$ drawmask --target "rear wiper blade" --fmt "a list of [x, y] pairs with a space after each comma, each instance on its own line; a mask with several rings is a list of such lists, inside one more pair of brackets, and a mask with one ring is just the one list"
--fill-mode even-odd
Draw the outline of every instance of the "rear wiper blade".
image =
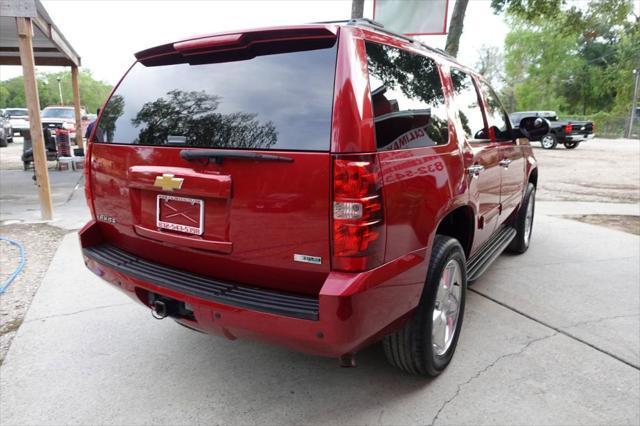
[[263, 154], [248, 152], [227, 151], [207, 150], [181, 150], [180, 154], [181, 158], [188, 161], [197, 160], [207, 160], [207, 162], [212, 159], [218, 164], [222, 164], [225, 159], [255, 160], [264, 161], [287, 162], [294, 162], [293, 158], [283, 156], [267, 154]]

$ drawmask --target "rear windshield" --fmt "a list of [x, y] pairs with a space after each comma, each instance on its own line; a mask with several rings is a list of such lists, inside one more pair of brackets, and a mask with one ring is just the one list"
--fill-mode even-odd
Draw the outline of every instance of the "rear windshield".
[[232, 62], [191, 64], [187, 63], [153, 66], [136, 63], [113, 94], [103, 113], [96, 132], [96, 141], [117, 144], [166, 145], [212, 148], [328, 151], [330, 147], [330, 133], [336, 54], [335, 39], [328, 47], [282, 53], [266, 54]]

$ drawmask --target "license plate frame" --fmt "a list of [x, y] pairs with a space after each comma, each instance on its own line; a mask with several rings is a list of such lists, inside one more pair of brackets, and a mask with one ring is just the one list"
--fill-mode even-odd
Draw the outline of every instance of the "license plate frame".
[[[165, 194], [157, 194], [156, 201], [156, 225], [159, 229], [163, 229], [193, 235], [201, 236], [204, 232], [204, 200], [195, 198], [176, 196]], [[165, 220], [161, 220], [161, 209], [163, 206], [171, 208], [168, 203], [163, 204], [162, 201], [169, 202], [174, 201], [182, 203], [187, 203], [193, 206], [198, 205], [198, 221], [197, 226], [192, 226], [173, 222], [169, 222]], [[177, 212], [174, 214], [181, 214], [189, 220], [194, 220], [184, 213]]]

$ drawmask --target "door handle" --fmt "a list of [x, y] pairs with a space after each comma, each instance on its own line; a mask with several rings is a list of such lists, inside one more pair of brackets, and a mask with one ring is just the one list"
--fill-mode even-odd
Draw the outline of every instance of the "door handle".
[[512, 160], [505, 158], [499, 162], [499, 165], [505, 168], [508, 168], [512, 161]]
[[484, 166], [477, 164], [468, 167], [467, 170], [468, 175], [472, 177], [476, 177], [485, 169]]

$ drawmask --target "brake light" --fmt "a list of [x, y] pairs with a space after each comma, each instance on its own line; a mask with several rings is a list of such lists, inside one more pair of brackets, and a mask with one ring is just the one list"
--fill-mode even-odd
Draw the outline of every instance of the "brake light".
[[570, 123], [566, 125], [565, 124], [564, 130], [565, 128], [565, 133], [571, 133], [572, 131], [572, 124]]
[[360, 271], [372, 268], [381, 264], [384, 259], [385, 237], [385, 229], [383, 221], [382, 189], [382, 179], [376, 155], [353, 155], [334, 157], [333, 210], [333, 268], [337, 270], [352, 271]]
[[91, 168], [91, 159], [92, 143], [89, 138], [85, 146], [85, 162], [84, 167], [85, 187], [84, 185], [85, 193], [85, 198], [91, 214], [92, 219], [96, 220], [96, 214], [94, 204], [94, 198], [92, 189]]

